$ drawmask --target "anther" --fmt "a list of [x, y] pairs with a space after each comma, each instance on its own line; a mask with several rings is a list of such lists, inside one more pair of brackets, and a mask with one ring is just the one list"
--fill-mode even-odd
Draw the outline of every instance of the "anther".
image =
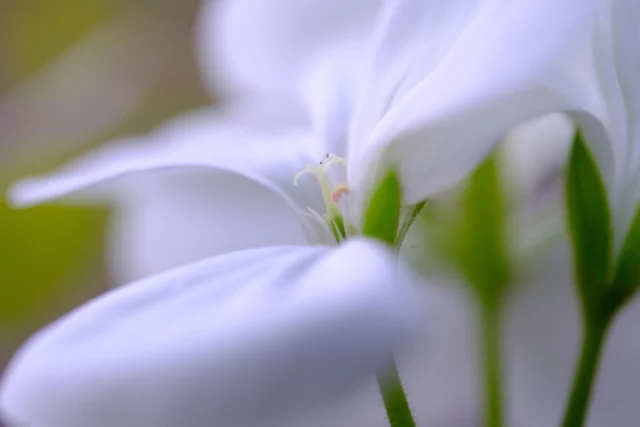
[[331, 193], [331, 199], [332, 199], [334, 203], [339, 203], [343, 195], [348, 195], [349, 193], [349, 187], [345, 184], [340, 184], [333, 189]]

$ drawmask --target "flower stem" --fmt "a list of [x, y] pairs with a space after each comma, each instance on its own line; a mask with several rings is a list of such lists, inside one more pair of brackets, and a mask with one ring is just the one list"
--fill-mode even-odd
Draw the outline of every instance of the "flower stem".
[[426, 201], [422, 201], [413, 206], [409, 214], [403, 223], [400, 229], [396, 238], [396, 244], [399, 248], [401, 246], [407, 234], [413, 223], [420, 213], [425, 205]]
[[482, 303], [481, 316], [482, 348], [482, 361], [484, 377], [484, 407], [485, 427], [501, 427], [503, 424], [502, 400], [503, 396], [502, 390], [501, 359], [502, 344], [501, 336], [499, 304], [492, 304]]
[[[377, 380], [391, 427], [415, 427], [415, 422], [408, 403], [397, 367], [394, 362], [383, 375], [378, 375]], [[403, 242], [410, 227], [424, 206], [425, 202], [421, 202], [414, 206], [395, 238], [394, 245], [399, 249]]]
[[572, 387], [563, 422], [563, 427], [578, 427], [583, 426], [586, 418], [593, 386], [598, 368], [599, 362], [610, 321], [610, 316], [594, 322], [587, 322], [584, 328], [582, 348], [579, 364], [575, 373]]
[[378, 382], [389, 421], [391, 427], [415, 427], [415, 423], [405, 394], [397, 368], [393, 363], [391, 367], [383, 376], [378, 376]]

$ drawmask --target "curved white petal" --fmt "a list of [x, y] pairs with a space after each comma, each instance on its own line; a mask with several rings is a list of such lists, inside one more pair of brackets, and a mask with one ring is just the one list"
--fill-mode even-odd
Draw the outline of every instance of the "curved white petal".
[[[434, 68], [416, 85], [406, 92], [379, 121], [369, 138], [354, 140], [349, 149], [353, 152], [368, 151], [369, 161], [350, 163], [350, 174], [357, 183], [367, 182], [372, 165], [377, 165], [384, 147], [388, 147], [385, 162], [398, 164], [409, 201], [416, 201], [447, 188], [465, 175], [481, 161], [504, 132], [523, 121], [545, 113], [571, 108], [565, 88], [558, 94], [542, 84], [559, 59], [577, 44], [588, 30], [594, 14], [593, 1], [572, 0], [559, 3], [551, 0], [509, 2], [486, 0], [480, 1], [454, 42]], [[408, 15], [398, 14], [398, 19], [405, 20]], [[409, 8], [412, 3], [407, 1], [401, 4]]]
[[511, 191], [520, 196], [534, 196], [552, 182], [557, 181], [553, 177], [558, 177], [564, 169], [575, 134], [575, 127], [568, 117], [562, 114], [550, 114], [525, 123], [515, 128], [506, 134], [503, 141], [505, 158], [504, 165], [506, 169], [506, 179]]
[[631, 147], [629, 151], [632, 156], [630, 164], [635, 171], [640, 161], [640, 81], [637, 74], [640, 69], [640, 51], [638, 47], [640, 43], [640, 30], [638, 26], [638, 20], [640, 16], [640, 2], [632, 0], [610, 0], [612, 7], [612, 14], [613, 38], [615, 57], [614, 57], [616, 68], [626, 107], [630, 141]]
[[125, 138], [107, 144], [54, 173], [46, 177], [29, 179], [19, 182], [11, 188], [10, 195], [15, 205], [26, 206], [62, 196], [111, 179], [135, 173], [163, 169], [184, 168], [225, 170], [247, 176], [277, 191], [286, 193], [292, 186], [292, 176], [309, 161], [320, 154], [313, 154], [300, 118], [278, 108], [270, 109], [263, 105], [250, 112], [245, 106], [194, 111], [172, 120], [147, 135]]
[[396, 255], [389, 249], [371, 240], [358, 239], [332, 250], [325, 247], [282, 247], [238, 252], [221, 256], [114, 290], [80, 308], [33, 337], [17, 355], [8, 368], [0, 394], [0, 405], [10, 419], [21, 422], [71, 427], [159, 427], [219, 425], [230, 427], [275, 426], [341, 398], [390, 362], [393, 350], [411, 335], [421, 316], [411, 283], [398, 279]]
[[205, 2], [201, 10], [197, 34], [197, 47], [202, 69], [210, 87], [215, 91], [244, 90], [254, 90], [292, 95], [297, 97], [298, 82], [305, 63], [325, 46], [345, 37], [350, 38], [357, 34], [365, 34], [371, 25], [379, 5], [380, 0], [353, 0], [346, 2], [338, 0], [260, 0], [223, 0]]
[[614, 220], [614, 251], [618, 251], [622, 245], [636, 211], [640, 195], [640, 85], [637, 78], [640, 61], [640, 53], [638, 46], [640, 35], [636, 21], [640, 15], [640, 6], [638, 2], [623, 0], [612, 0], [602, 3], [601, 8], [599, 26], [594, 42], [595, 59], [606, 72], [600, 72], [601, 90], [606, 97], [608, 114], [600, 118], [609, 133], [603, 137], [593, 136], [592, 145], [610, 145], [613, 152], [613, 161], [611, 165], [602, 162], [598, 165], [602, 168], [610, 167], [615, 172], [613, 184], [608, 182], [612, 196]]
[[613, 212], [614, 232], [614, 253], [620, 250], [640, 197], [639, 173], [640, 154], [638, 134], [640, 87], [635, 80], [636, 65], [640, 63], [640, 54], [634, 44], [640, 37], [635, 20], [640, 11], [638, 2], [622, 0], [597, 2], [597, 10], [591, 30], [568, 60], [562, 61], [560, 65], [544, 83], [553, 91], [563, 94], [570, 101], [572, 112], [593, 153], [608, 191]]
[[344, 38], [330, 45], [309, 58], [301, 74], [298, 91], [302, 103], [309, 115], [317, 140], [321, 141], [327, 153], [331, 153], [343, 158], [347, 158], [348, 131], [352, 120], [357, 98], [357, 83], [363, 64], [363, 52], [366, 39], [358, 37]]
[[391, 0], [386, 2], [380, 13], [369, 41], [366, 70], [358, 83], [360, 87], [360, 95], [351, 135], [355, 141], [364, 141], [380, 119], [415, 85], [429, 75], [451, 48], [477, 6], [478, 0], [423, 1], [401, 0]]
[[[156, 177], [166, 174], [185, 179], [194, 175], [202, 177], [209, 173], [223, 171], [239, 174], [255, 181], [277, 194], [298, 214], [309, 206], [321, 212], [323, 208], [318, 188], [293, 185], [293, 178], [298, 171], [322, 157], [322, 148], [313, 141], [306, 122], [297, 115], [273, 102], [268, 105], [258, 103], [250, 109], [243, 106], [193, 112], [172, 121], [146, 136], [113, 142], [48, 176], [25, 180], [11, 187], [11, 198], [16, 205], [26, 206], [81, 190], [86, 195], [94, 196], [108, 190], [106, 194], [117, 194], [123, 186], [131, 185], [131, 179], [141, 179], [151, 172]], [[315, 233], [312, 222], [299, 215], [310, 237]], [[259, 212], [260, 206], [248, 196], [245, 200], [249, 208]], [[225, 182], [228, 178], [217, 174], [216, 179]]]
[[163, 271], [220, 254], [238, 250], [269, 246], [306, 244], [307, 240], [299, 226], [294, 214], [278, 196], [257, 183], [239, 175], [223, 173], [189, 174], [183, 177], [168, 173], [151, 176], [147, 179], [138, 179], [119, 189], [111, 215], [108, 237], [109, 241], [109, 271], [114, 283], [120, 284], [157, 274]]

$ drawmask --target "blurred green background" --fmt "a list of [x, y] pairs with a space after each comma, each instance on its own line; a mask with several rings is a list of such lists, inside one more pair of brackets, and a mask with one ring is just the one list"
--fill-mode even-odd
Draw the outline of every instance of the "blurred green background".
[[[197, 7], [196, 0], [25, 0], [0, 2], [0, 187], [5, 195], [8, 184], [20, 178], [50, 170], [77, 154], [120, 135], [143, 132], [176, 113], [208, 102], [197, 73], [193, 57], [191, 28]], [[108, 209], [48, 205], [16, 211], [0, 200], [0, 371], [16, 348], [32, 332], [88, 298], [107, 289], [110, 281], [104, 265], [104, 233], [109, 220]]]

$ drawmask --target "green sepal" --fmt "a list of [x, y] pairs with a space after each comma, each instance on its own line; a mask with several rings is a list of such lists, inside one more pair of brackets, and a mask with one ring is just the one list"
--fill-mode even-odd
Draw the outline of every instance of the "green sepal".
[[630, 299], [639, 287], [640, 283], [640, 209], [637, 209], [632, 225], [623, 245], [622, 250], [619, 256], [613, 281], [611, 284], [611, 290], [613, 293], [614, 304], [619, 305], [624, 303]]
[[363, 222], [362, 234], [366, 236], [374, 237], [393, 245], [396, 239], [400, 218], [402, 199], [401, 185], [395, 170], [391, 169], [379, 182], [369, 201], [364, 215]]
[[458, 265], [465, 275], [467, 280], [475, 289], [479, 296], [485, 303], [494, 304], [501, 298], [510, 282], [511, 273], [508, 252], [506, 245], [506, 213], [505, 192], [503, 188], [497, 163], [497, 151], [478, 167], [470, 177], [462, 198], [462, 214], [455, 238], [454, 255]]
[[596, 164], [581, 134], [577, 133], [574, 140], [569, 162], [566, 186], [567, 217], [573, 250], [576, 281], [581, 299], [588, 313], [599, 311], [597, 307], [602, 307], [603, 288], [609, 283], [611, 275], [612, 241], [612, 230], [610, 210], [605, 187]]
[[346, 230], [344, 220], [341, 214], [335, 214], [328, 218], [329, 227], [337, 243], [344, 241], [348, 235]]

